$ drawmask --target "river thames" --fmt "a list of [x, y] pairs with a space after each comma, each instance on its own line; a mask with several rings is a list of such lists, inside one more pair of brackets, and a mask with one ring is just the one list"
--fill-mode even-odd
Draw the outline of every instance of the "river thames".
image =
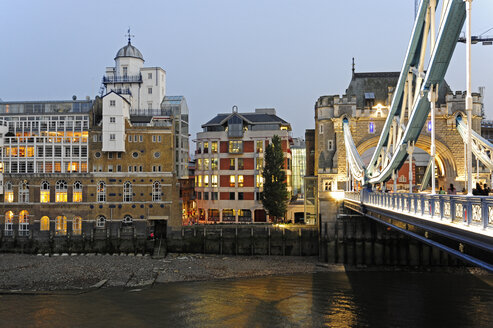
[[312, 274], [272, 276], [256, 278], [161, 284], [145, 289], [132, 289], [110, 288], [80, 293], [63, 292], [46, 295], [0, 295], [1, 327], [98, 327], [102, 326], [115, 327], [312, 327], [491, 327], [493, 323], [493, 277], [489, 275], [478, 275], [443, 273], [381, 272], [321, 272]]

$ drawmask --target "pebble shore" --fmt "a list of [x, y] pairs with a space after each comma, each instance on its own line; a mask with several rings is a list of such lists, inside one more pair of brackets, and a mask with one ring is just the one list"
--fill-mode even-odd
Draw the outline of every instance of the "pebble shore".
[[11, 293], [34, 292], [61, 290], [86, 290], [91, 288], [112, 287], [138, 288], [147, 286], [157, 283], [250, 277], [269, 275], [301, 273], [308, 273], [328, 269], [317, 265], [319, 260], [315, 257], [250, 256], [229, 256], [194, 254], [169, 254], [163, 259], [154, 259], [149, 256], [120, 254], [116, 255], [95, 255], [59, 254], [55, 256], [16, 254], [0, 254], [0, 293]]

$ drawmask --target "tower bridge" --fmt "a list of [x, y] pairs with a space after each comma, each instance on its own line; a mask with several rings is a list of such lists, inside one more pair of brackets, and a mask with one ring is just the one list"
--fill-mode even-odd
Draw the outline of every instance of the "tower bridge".
[[[327, 224], [340, 206], [336, 199], [342, 199], [344, 208], [383, 224], [465, 261], [493, 272], [493, 200], [489, 197], [472, 196], [472, 183], [491, 181], [493, 166], [493, 145], [480, 135], [483, 116], [483, 92], [472, 93], [470, 79], [470, 18], [471, 0], [422, 0], [418, 8], [411, 38], [401, 71], [384, 73], [356, 73], [353, 60], [352, 78], [344, 96], [320, 96], [315, 106], [315, 138], [314, 165], [317, 178], [320, 217], [325, 230], [321, 233], [327, 235]], [[467, 14], [466, 26], [467, 52], [467, 92], [452, 92], [444, 78]], [[418, 193], [414, 185], [421, 185], [421, 189], [427, 189], [427, 176], [431, 176], [431, 193]], [[446, 189], [452, 184], [452, 195], [436, 195], [437, 187]], [[425, 165], [418, 170], [415, 160], [425, 156]], [[416, 181], [417, 170], [421, 173], [422, 181]], [[477, 165], [474, 173], [472, 164], [473, 158]], [[458, 195], [456, 191], [465, 191], [464, 195]]]

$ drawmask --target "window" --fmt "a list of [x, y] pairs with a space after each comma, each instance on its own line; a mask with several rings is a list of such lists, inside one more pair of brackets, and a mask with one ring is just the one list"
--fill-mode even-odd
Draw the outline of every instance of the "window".
[[209, 187], [209, 175], [204, 175], [203, 178], [204, 183], [204, 187]]
[[122, 73], [124, 74], [121, 74], [125, 77], [127, 77], [128, 68], [125, 66], [122, 67], [123, 72]]
[[218, 192], [211, 192], [211, 200], [218, 200]]
[[100, 158], [101, 157], [101, 153], [99, 152], [95, 152], [94, 156], [96, 157], [94, 158]]
[[81, 233], [82, 222], [82, 218], [78, 216], [77, 216], [73, 218], [72, 223], [72, 231], [74, 235], [80, 235]]
[[110, 141], [115, 141], [116, 139], [116, 135], [114, 134], [110, 134]]
[[204, 158], [203, 165], [203, 169], [205, 170], [209, 170], [209, 162], [210, 162], [209, 158]]
[[235, 158], [231, 158], [230, 161], [229, 169], [231, 170], [235, 170]]
[[262, 153], [263, 151], [263, 146], [264, 142], [263, 140], [259, 140], [257, 141], [256, 142], [256, 149], [257, 153]]
[[198, 171], [202, 170], [202, 159], [198, 158], [200, 159], [197, 159], [197, 170], [200, 170]]
[[132, 142], [132, 135], [128, 135], [128, 142]]
[[209, 151], [209, 142], [204, 142], [203, 145], [203, 149], [204, 153], [208, 153]]
[[319, 134], [323, 134], [323, 126], [321, 123], [319, 126]]
[[43, 216], [40, 220], [40, 230], [43, 231], [49, 231], [50, 229], [50, 221], [49, 217], [45, 216]]
[[148, 105], [148, 109], [152, 109], [153, 107], [153, 103], [152, 102], [148, 102], [147, 105]]
[[126, 181], [123, 186], [123, 201], [126, 202], [130, 202], [133, 200], [132, 185], [129, 181]]
[[211, 144], [211, 153], [217, 153], [218, 149], [218, 142], [216, 141], [212, 141]]
[[238, 170], [244, 170], [244, 159], [242, 158], [238, 158]]
[[241, 141], [229, 141], [229, 153], [242, 153], [243, 151], [243, 142]]
[[110, 123], [116, 123], [116, 118], [114, 117], [110, 117]]
[[230, 175], [230, 187], [235, 187], [235, 175]]
[[67, 218], [64, 216], [57, 216], [55, 221], [56, 227], [56, 235], [66, 235], [67, 231]]
[[211, 178], [211, 187], [218, 187], [218, 175], [212, 175]]
[[238, 192], [238, 200], [243, 200], [244, 198], [244, 193], [242, 192]]
[[116, 107], [116, 101], [114, 100], [110, 100], [110, 106], [114, 107], [115, 105]]
[[14, 196], [12, 183], [11, 182], [7, 182], [5, 185], [4, 200], [7, 203], [12, 203], [14, 200]]
[[243, 187], [244, 185], [244, 176], [242, 175], [238, 175], [238, 187]]
[[138, 135], [134, 135], [134, 139], [133, 142], [138, 142]]
[[139, 135], [139, 142], [143, 142], [143, 136], [141, 135]]
[[159, 158], [160, 156], [160, 152], [154, 152], [154, 158]]
[[198, 175], [198, 179], [197, 184], [198, 187], [202, 187], [202, 175]]
[[152, 79], [152, 73], [148, 73], [148, 79]]
[[368, 132], [372, 134], [375, 133], [375, 123], [373, 122], [369, 122], [368, 131]]
[[206, 200], [209, 200], [209, 192], [204, 192], [204, 198], [202, 199]]
[[108, 159], [113, 159], [113, 152], [108, 152]]
[[50, 201], [50, 187], [48, 182], [47, 181], [43, 181], [41, 184], [40, 191], [40, 202], [43, 203], [49, 203]]
[[122, 221], [122, 225], [125, 226], [131, 226], [133, 222], [133, 218], [132, 216], [127, 214], [128, 215], [125, 215]]
[[261, 171], [263, 167], [263, 158], [256, 157], [258, 158], [254, 159], [256, 160], [256, 169], [257, 171]]
[[212, 158], [211, 161], [211, 170], [217, 170], [218, 168], [218, 158]]
[[98, 216], [96, 220], [96, 227], [99, 228], [103, 228], [105, 227], [106, 219], [105, 217], [101, 215], [102, 216]]
[[55, 189], [56, 193], [56, 197], [55, 201], [58, 202], [67, 202], [67, 189], [68, 189], [66, 181], [62, 180], [58, 180], [56, 183]]
[[13, 221], [14, 215], [12, 211], [7, 211], [5, 214], [5, 231], [4, 231], [6, 235], [12, 235], [13, 231]]
[[152, 196], [152, 201], [161, 201], [161, 184], [157, 181], [153, 183]]
[[121, 165], [117, 165], [116, 170], [117, 168], [117, 172], [122, 172], [122, 166]]
[[231, 192], [229, 193], [230, 195], [230, 200], [235, 200], [235, 192]]
[[29, 222], [28, 218], [29, 214], [28, 211], [24, 210], [22, 210], [19, 214], [19, 235], [24, 236], [28, 235], [29, 231]]
[[334, 144], [333, 140], [328, 140], [327, 145], [327, 150], [331, 151], [334, 150]]
[[80, 181], [76, 181], [73, 185], [73, 202], [82, 202], [82, 184]]
[[256, 187], [259, 188], [263, 187], [263, 179], [262, 175], [256, 175]]
[[132, 155], [133, 158], [138, 158], [139, 154], [138, 152], [133, 152]]
[[148, 94], [152, 94], [152, 87], [151, 87], [149, 88], [148, 89]]
[[156, 142], [157, 138], [156, 140], [156, 135], [153, 135], [152, 138], [152, 142]]
[[[43, 148], [41, 147], [42, 148], [38, 148], [38, 156], [41, 157], [43, 156]], [[93, 142], [98, 142], [98, 135], [94, 134], [93, 137]]]
[[97, 202], [105, 202], [106, 200], [106, 186], [104, 182], [103, 181], [99, 181], [97, 187]]

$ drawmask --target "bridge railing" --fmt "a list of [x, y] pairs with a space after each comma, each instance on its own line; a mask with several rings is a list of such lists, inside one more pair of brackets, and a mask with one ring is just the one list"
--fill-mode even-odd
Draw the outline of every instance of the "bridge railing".
[[365, 190], [359, 192], [345, 192], [345, 199], [360, 203], [377, 207], [389, 210], [403, 214], [425, 219], [431, 219], [459, 225], [463, 228], [469, 228], [486, 230], [487, 229], [493, 231], [493, 197], [481, 196], [449, 195], [438, 195], [407, 193], [392, 193], [372, 192]]

